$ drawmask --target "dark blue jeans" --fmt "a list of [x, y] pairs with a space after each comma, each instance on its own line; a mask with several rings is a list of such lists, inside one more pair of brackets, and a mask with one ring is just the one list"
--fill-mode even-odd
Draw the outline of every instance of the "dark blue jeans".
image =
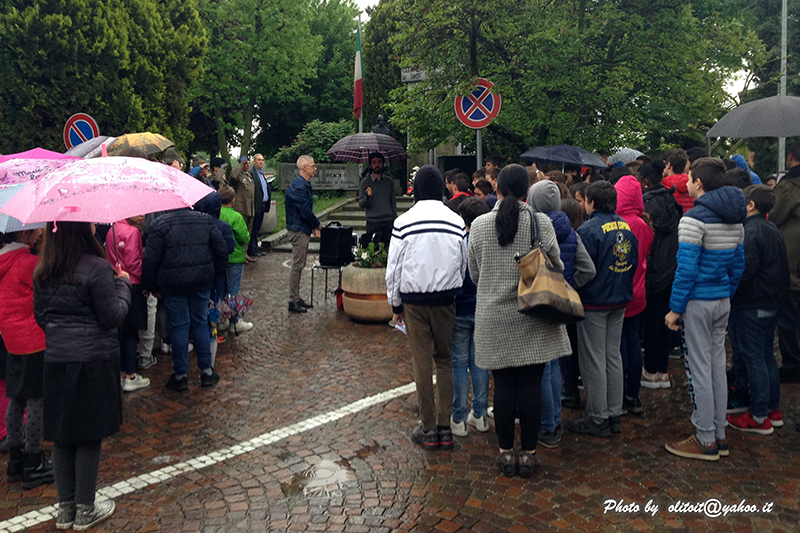
[[755, 309], [738, 309], [732, 308], [729, 319], [728, 332], [731, 342], [734, 360], [740, 359], [746, 368], [750, 387], [750, 412], [754, 417], [767, 417], [770, 410], [778, 409], [780, 401], [780, 383], [779, 372], [773, 349], [774, 335], [779, 318], [777, 310]]
[[578, 378], [580, 374], [579, 369], [577, 350], [577, 324], [568, 324], [566, 327], [571, 347], [572, 352], [569, 356], [565, 356], [558, 359], [563, 387], [568, 394], [574, 394], [578, 393]]
[[189, 335], [191, 331], [198, 360], [198, 366], [202, 371], [211, 367], [210, 332], [208, 318], [210, 291], [203, 291], [187, 295], [164, 295], [163, 299], [170, 326], [174, 372], [179, 375], [188, 374], [188, 353]]
[[258, 238], [260, 230], [262, 226], [266, 208], [266, 204], [260, 202], [256, 202], [255, 210], [256, 210], [252, 224], [251, 239], [246, 251], [248, 255], [253, 256], [258, 250]]
[[624, 382], [624, 395], [629, 398], [637, 398], [640, 390], [643, 360], [640, 339], [640, 320], [641, 314], [630, 317], [625, 317], [623, 321], [620, 349], [623, 364]]

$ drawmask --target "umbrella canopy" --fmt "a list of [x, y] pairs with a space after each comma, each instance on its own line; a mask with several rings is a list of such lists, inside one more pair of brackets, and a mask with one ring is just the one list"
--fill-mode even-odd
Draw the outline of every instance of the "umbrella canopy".
[[42, 175], [62, 167], [74, 160], [80, 160], [80, 158], [72, 158], [68, 159], [54, 159], [50, 160], [42, 159], [13, 159], [0, 163], [0, 185], [5, 185], [21, 183], [26, 183], [37, 178]]
[[612, 165], [618, 162], [620, 162], [624, 164], [629, 162], [634, 161], [640, 156], [644, 155], [643, 153], [637, 150], [629, 148], [622, 148], [608, 158], [607, 161], [608, 165]]
[[375, 133], [361, 133], [345, 137], [336, 142], [326, 153], [333, 161], [361, 163], [368, 164], [369, 153], [380, 152], [388, 162], [392, 161], [407, 160], [409, 157], [403, 148], [395, 139], [388, 135]]
[[25, 223], [56, 221], [111, 223], [134, 216], [192, 206], [201, 199], [211, 193], [213, 189], [184, 173], [171, 167], [140, 158], [120, 157], [108, 157], [75, 161], [49, 173], [27, 184], [2, 207], [0, 211]]
[[[23, 225], [23, 223], [17, 219], [4, 214], [0, 214], [0, 233], [8, 233], [25, 230], [41, 228], [45, 227], [46, 223], [34, 223], [27, 225]], [[0, 207], [6, 204], [25, 184], [17, 184], [15, 185], [0, 186]]]
[[553, 164], [570, 164], [580, 166], [590, 166], [598, 168], [605, 168], [608, 166], [598, 155], [581, 148], [576, 147], [569, 145], [556, 145], [552, 146], [546, 146], [534, 147], [521, 154], [520, 158], [525, 161], [530, 162]]
[[160, 152], [173, 145], [175, 143], [160, 134], [147, 132], [126, 134], [119, 137], [112, 143], [108, 147], [108, 155], [114, 155], [129, 147], [140, 149], [148, 155]]
[[719, 120], [707, 133], [705, 137], [731, 137], [736, 138], [759, 137], [789, 137], [800, 136], [800, 97], [786, 96], [774, 96], [746, 103], [733, 109]]
[[66, 160], [75, 160], [80, 158], [64, 154], [47, 150], [42, 148], [36, 148], [34, 149], [19, 153], [6, 155], [0, 155], [0, 163], [13, 159], [34, 159], [57, 160], [65, 159]]
[[107, 146], [116, 141], [116, 137], [103, 136], [101, 135], [75, 146], [64, 154], [86, 159], [87, 158], [99, 157], [101, 154], [101, 146], [106, 145]]

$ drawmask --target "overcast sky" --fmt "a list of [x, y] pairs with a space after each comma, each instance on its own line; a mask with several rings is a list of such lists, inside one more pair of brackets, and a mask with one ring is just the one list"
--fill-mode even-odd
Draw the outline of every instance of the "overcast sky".
[[[369, 6], [373, 6], [377, 4], [379, 0], [354, 0], [357, 6], [358, 5], [361, 9], [365, 14], [365, 9]], [[362, 16], [362, 21], [366, 20], [367, 16]]]

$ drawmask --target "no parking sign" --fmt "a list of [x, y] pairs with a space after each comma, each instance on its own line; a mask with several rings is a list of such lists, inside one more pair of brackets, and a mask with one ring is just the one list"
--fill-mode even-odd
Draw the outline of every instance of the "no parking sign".
[[478, 78], [476, 84], [466, 96], [457, 96], [455, 99], [455, 111], [458, 118], [463, 124], [472, 129], [480, 129], [485, 127], [489, 124], [498, 116], [501, 106], [501, 96], [492, 92], [493, 83], [483, 78]]
[[87, 114], [83, 113], [76, 113], [67, 120], [63, 133], [63, 139], [68, 150], [82, 143], [99, 136], [99, 129], [95, 120]]

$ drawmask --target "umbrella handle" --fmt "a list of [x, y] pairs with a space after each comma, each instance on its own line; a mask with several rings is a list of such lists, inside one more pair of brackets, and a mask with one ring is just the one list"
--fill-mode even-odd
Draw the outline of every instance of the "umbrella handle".
[[113, 224], [112, 227], [112, 231], [113, 235], [115, 252], [116, 256], [116, 266], [120, 266], [119, 260], [118, 245], [116, 235], [116, 231], [115, 224]]

